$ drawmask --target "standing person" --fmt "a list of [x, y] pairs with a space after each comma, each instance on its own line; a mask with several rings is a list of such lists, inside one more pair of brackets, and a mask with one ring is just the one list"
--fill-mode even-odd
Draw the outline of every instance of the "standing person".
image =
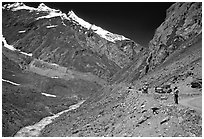
[[177, 87], [175, 87], [174, 90], [174, 100], [175, 104], [178, 104], [178, 95], [179, 91]]
[[146, 82], [143, 87], [143, 93], [147, 94], [148, 92], [148, 84]]

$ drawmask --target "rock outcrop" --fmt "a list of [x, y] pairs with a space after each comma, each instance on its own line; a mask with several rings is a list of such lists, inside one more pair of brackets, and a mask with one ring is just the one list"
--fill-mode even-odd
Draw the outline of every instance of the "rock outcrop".
[[176, 3], [174, 4], [167, 10], [166, 17], [165, 21], [158, 27], [152, 40], [150, 41], [149, 46], [149, 61], [150, 59], [149, 67], [151, 70], [166, 60], [171, 55], [177, 51], [183, 49], [190, 46], [196, 39], [199, 35], [202, 35], [202, 3], [197, 2], [193, 3], [185, 2], [187, 3]]
[[186, 49], [192, 46], [196, 43], [201, 40], [202, 36], [202, 3], [185, 3], [176, 3], [172, 5], [168, 10], [167, 8], [166, 18], [164, 22], [156, 29], [155, 34], [153, 38], [149, 43], [149, 47], [145, 51], [141, 51], [139, 55], [130, 65], [123, 69], [113, 76], [113, 81], [118, 82], [127, 82], [131, 83], [141, 78], [145, 75], [152, 71], [166, 62], [166, 63], [170, 62], [172, 58], [177, 56], [179, 52], [180, 53]]

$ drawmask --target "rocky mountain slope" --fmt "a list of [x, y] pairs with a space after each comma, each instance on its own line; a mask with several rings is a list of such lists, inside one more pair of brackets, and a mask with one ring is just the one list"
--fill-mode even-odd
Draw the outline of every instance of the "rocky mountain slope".
[[[129, 39], [123, 36], [111, 33], [99, 27], [92, 25], [80, 18], [76, 16], [72, 10], [67, 15], [58, 10], [52, 9], [42, 4], [37, 8], [26, 7], [23, 3], [17, 3], [10, 5], [5, 5], [3, 8], [3, 36], [5, 37], [8, 44], [13, 45], [14, 48], [29, 54], [32, 54], [32, 58], [39, 59], [50, 63], [54, 63], [64, 67], [78, 71], [87, 73], [89, 72], [101, 78], [106, 79], [110, 78], [113, 74], [130, 63], [137, 55], [140, 51], [140, 45]], [[139, 47], [139, 51], [135, 50]]]
[[[6, 136], [13, 136], [20, 128], [34, 123], [45, 117], [69, 108], [69, 106], [78, 102], [95, 96], [100, 88], [106, 86], [113, 74], [134, 60], [138, 53], [140, 53], [142, 46], [127, 38], [121, 35], [114, 34], [99, 27], [92, 25], [80, 18], [71, 10], [67, 15], [58, 10], [52, 9], [41, 3], [37, 8], [29, 7], [22, 3], [8, 4], [3, 6], [2, 15], [2, 42], [4, 47], [2, 48], [3, 70], [3, 135]], [[20, 102], [25, 99], [25, 102]]]
[[125, 80], [129, 82], [134, 82], [134, 80], [143, 77], [143, 75], [151, 71], [156, 70], [155, 68], [164, 63], [169, 63], [167, 62], [174, 61], [172, 58], [180, 53], [184, 53], [188, 48], [186, 47], [190, 47], [202, 39], [202, 3], [177, 3], [173, 5], [167, 10], [166, 17], [165, 21], [156, 29], [155, 34], [153, 38], [149, 43], [149, 47], [147, 54], [143, 54], [140, 62], [137, 61], [128, 68], [126, 68], [123, 76], [122, 77], [120, 72], [119, 76], [119, 78], [124, 77], [120, 80]]
[[[21, 3], [3, 5], [2, 16], [3, 25], [2, 32], [2, 40], [3, 44], [2, 53], [2, 89], [3, 108], [2, 112], [3, 120], [3, 136], [155, 136], [202, 136], [202, 107], [200, 102], [202, 102], [202, 3], [174, 3], [167, 11], [167, 15], [165, 20], [157, 29], [153, 38], [149, 44], [149, 48], [146, 48], [123, 36], [111, 33], [99, 27], [92, 25], [80, 18], [71, 10], [67, 15], [58, 10], [52, 9], [41, 3], [37, 8], [29, 7]], [[179, 91], [179, 104], [174, 104], [172, 91], [174, 87], [178, 87]], [[143, 87], [145, 83], [148, 87], [148, 93], [143, 93]], [[155, 87], [161, 88], [164, 92], [157, 92]], [[167, 85], [169, 90], [165, 91]]]
[[155, 66], [158, 65], [168, 59], [168, 57], [177, 51], [184, 49], [191, 46], [190, 42], [195, 41], [196, 38], [201, 35], [202, 31], [202, 3], [179, 3], [174, 5], [173, 5], [167, 10], [166, 17], [165, 21], [158, 27], [153, 38], [150, 42], [149, 49], [150, 47], [150, 55], [149, 57], [150, 61], [149, 65], [150, 69], [154, 69]]

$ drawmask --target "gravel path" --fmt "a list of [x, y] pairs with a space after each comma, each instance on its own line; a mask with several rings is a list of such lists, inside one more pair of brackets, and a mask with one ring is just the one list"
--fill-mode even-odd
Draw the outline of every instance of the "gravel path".
[[191, 108], [197, 111], [202, 113], [202, 96], [200, 96], [198, 97], [188, 98], [180, 100], [179, 103], [180, 104]]

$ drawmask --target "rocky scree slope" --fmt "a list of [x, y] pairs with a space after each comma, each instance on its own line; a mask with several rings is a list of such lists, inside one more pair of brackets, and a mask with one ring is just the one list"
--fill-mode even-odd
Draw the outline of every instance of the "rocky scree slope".
[[123, 36], [111, 33], [87, 22], [80, 18], [76, 16], [72, 10], [67, 15], [58, 10], [52, 9], [43, 4], [42, 4], [37, 8], [28, 7], [22, 3], [16, 3], [14, 4], [9, 4], [4, 6], [2, 11], [3, 15], [2, 19], [3, 23], [3, 37], [5, 37], [8, 44], [13, 45], [13, 47], [24, 52], [28, 53], [32, 53], [32, 58], [40, 59], [40, 60], [51, 63], [54, 63], [67, 68], [86, 73], [90, 72], [91, 73], [101, 78], [105, 79], [109, 79], [115, 73], [132, 62], [140, 51], [141, 50], [141, 46], [133, 41]]

